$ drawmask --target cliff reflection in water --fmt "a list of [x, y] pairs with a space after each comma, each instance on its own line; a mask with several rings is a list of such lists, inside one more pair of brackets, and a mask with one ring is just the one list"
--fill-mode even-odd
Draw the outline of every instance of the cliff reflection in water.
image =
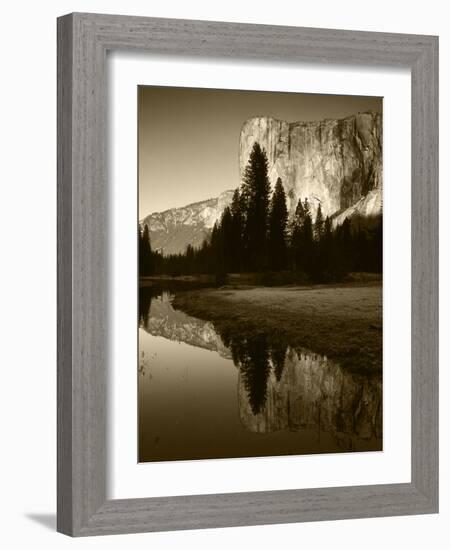
[[325, 357], [305, 350], [294, 350], [278, 337], [261, 334], [249, 339], [222, 335], [225, 343], [231, 350], [234, 363], [239, 367], [239, 382], [238, 397], [240, 418], [244, 426], [252, 432], [265, 433], [281, 430], [299, 431], [303, 429], [312, 429], [332, 433], [347, 447], [351, 448], [354, 439], [380, 439], [382, 432], [382, 394], [381, 377], [367, 376], [347, 371]]
[[293, 349], [283, 338], [282, 334], [256, 334], [250, 338], [243, 338], [238, 334], [220, 333], [212, 323], [197, 319], [173, 308], [171, 304], [171, 294], [160, 289], [147, 287], [140, 289], [139, 326], [148, 333], [181, 343], [214, 351], [222, 357], [230, 360], [230, 368], [237, 367], [237, 412], [241, 425], [250, 434], [269, 434], [282, 431], [301, 433], [307, 430], [331, 435], [336, 444], [336, 450], [351, 450], [361, 448], [360, 441], [371, 441], [370, 448], [381, 449], [382, 426], [382, 389], [381, 376], [360, 374], [348, 371], [324, 356], [301, 349]]

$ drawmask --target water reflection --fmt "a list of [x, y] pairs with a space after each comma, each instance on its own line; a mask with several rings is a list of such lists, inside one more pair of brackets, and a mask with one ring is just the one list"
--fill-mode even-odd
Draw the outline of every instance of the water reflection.
[[227, 358], [231, 358], [230, 351], [212, 324], [188, 315], [183, 312], [172, 307], [173, 291], [166, 287], [153, 285], [146, 287], [141, 287], [139, 293], [139, 327], [155, 336], [160, 336], [166, 339], [214, 351]]
[[155, 287], [150, 286], [148, 287], [140, 287], [139, 290], [138, 304], [139, 312], [139, 327], [146, 327], [148, 324], [152, 299], [158, 295], [158, 293]]
[[284, 365], [284, 360], [287, 349], [287, 344], [275, 338], [270, 338], [268, 334], [257, 334], [249, 338], [243, 338], [238, 335], [233, 336], [229, 333], [221, 332], [221, 337], [225, 344], [231, 351], [234, 364], [240, 368], [240, 377], [247, 393], [249, 403], [252, 411], [255, 415], [261, 412], [264, 408], [267, 395], [267, 385], [269, 376], [272, 369], [275, 373], [276, 379], [280, 380]]
[[370, 377], [348, 372], [325, 357], [305, 351], [299, 351], [288, 347], [281, 377], [277, 379], [275, 364], [267, 378], [264, 407], [255, 410], [253, 399], [247, 388], [247, 381], [242, 374], [239, 383], [239, 410], [242, 423], [248, 430], [259, 433], [268, 433], [280, 430], [300, 431], [304, 429], [311, 429], [331, 433], [349, 450], [354, 449], [357, 439], [381, 439], [382, 431], [382, 403], [381, 380], [374, 376]]
[[[325, 357], [306, 350], [293, 349], [281, 334], [257, 334], [247, 338], [229, 331], [220, 331], [211, 323], [192, 317], [172, 307], [173, 292], [167, 288], [153, 286], [140, 288], [139, 299], [139, 327], [150, 335], [178, 343], [183, 358], [183, 346], [192, 346], [216, 352], [222, 369], [225, 359], [238, 370], [234, 386], [237, 391], [237, 414], [241, 428], [248, 434], [275, 434], [284, 431], [286, 440], [283, 444], [277, 439], [256, 444], [261, 451], [245, 451], [242, 442], [240, 450], [226, 454], [218, 449], [216, 456], [257, 456], [261, 454], [299, 454], [303, 452], [327, 452], [355, 450], [381, 449], [382, 427], [382, 396], [381, 377], [351, 373]], [[212, 405], [205, 384], [200, 384], [196, 393], [196, 407], [204, 399], [206, 421]], [[141, 351], [140, 369], [142, 373], [150, 372], [151, 354]], [[299, 439], [299, 434], [317, 434], [314, 445], [304, 436], [309, 445]], [[213, 406], [219, 409], [230, 405], [216, 400]], [[211, 370], [215, 368], [213, 354], [209, 361]], [[223, 439], [227, 437], [217, 432], [216, 437]], [[211, 448], [215, 445], [208, 434]], [[197, 419], [195, 429], [201, 431]]]

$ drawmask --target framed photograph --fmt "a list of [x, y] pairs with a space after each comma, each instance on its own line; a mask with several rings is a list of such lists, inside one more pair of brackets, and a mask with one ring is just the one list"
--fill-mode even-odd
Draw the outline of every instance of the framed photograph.
[[[370, 97], [141, 86], [138, 91], [139, 163], [139, 445], [138, 462], [346, 452], [382, 451], [382, 99]], [[177, 129], [167, 135], [166, 127]]]
[[58, 531], [75, 536], [432, 513], [438, 510], [438, 37], [72, 13], [58, 19]]

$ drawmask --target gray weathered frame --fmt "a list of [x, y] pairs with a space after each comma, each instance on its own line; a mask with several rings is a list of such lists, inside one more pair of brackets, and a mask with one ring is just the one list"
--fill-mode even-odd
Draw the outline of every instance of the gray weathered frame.
[[[434, 513], [438, 511], [438, 75], [438, 37], [365, 32], [74, 13], [58, 18], [58, 459], [58, 484], [57, 527], [59, 531], [74, 536], [281, 523], [397, 515]], [[124, 49], [160, 54], [237, 57], [285, 61], [303, 61], [339, 64], [383, 65], [410, 68], [412, 76], [412, 458], [412, 481], [398, 484], [119, 500], [106, 500], [106, 387], [108, 336], [105, 320], [107, 313], [107, 255], [108, 189], [106, 151], [106, 51]]]

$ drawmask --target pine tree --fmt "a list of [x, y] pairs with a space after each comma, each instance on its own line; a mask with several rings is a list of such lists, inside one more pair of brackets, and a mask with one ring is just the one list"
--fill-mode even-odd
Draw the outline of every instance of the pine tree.
[[264, 410], [267, 397], [267, 385], [271, 367], [270, 363], [269, 346], [267, 335], [263, 334], [257, 334], [245, 340], [244, 349], [239, 352], [240, 360], [240, 372], [252, 411], [254, 415], [258, 414]]
[[150, 241], [149, 230], [148, 226], [149, 225], [145, 224], [144, 229], [141, 236], [139, 240], [140, 244], [139, 249], [139, 271], [141, 276], [148, 276], [153, 274], [153, 258]]
[[316, 241], [320, 241], [322, 239], [324, 231], [324, 221], [322, 213], [321, 204], [319, 203], [314, 226], [314, 236], [316, 240]]
[[141, 228], [138, 223], [138, 258], [139, 276], [143, 276], [144, 266], [143, 249], [143, 245], [142, 232]]
[[289, 231], [290, 242], [292, 246], [294, 239], [295, 241], [296, 234], [303, 224], [304, 218], [304, 212], [303, 205], [301, 199], [299, 199], [296, 208], [295, 212], [290, 224]]
[[322, 239], [320, 245], [320, 249], [322, 268], [322, 275], [325, 280], [330, 280], [333, 276], [333, 265], [334, 261], [333, 252], [333, 239], [332, 224], [329, 216], [327, 216], [324, 223], [324, 229]]
[[341, 278], [352, 269], [352, 259], [353, 240], [351, 226], [351, 222], [349, 218], [346, 218], [342, 224], [336, 228], [334, 243], [334, 262], [336, 270], [336, 274], [338, 278]]
[[296, 208], [291, 224], [290, 233], [290, 241], [292, 265], [294, 270], [299, 270], [302, 268], [303, 254], [303, 229], [305, 218], [305, 210], [301, 199], [299, 199]]
[[210, 273], [218, 273], [221, 269], [222, 258], [221, 255], [221, 240], [220, 235], [219, 224], [216, 220], [213, 227], [210, 238], [209, 252], [208, 257], [209, 255], [207, 270]]
[[315, 265], [313, 231], [313, 226], [308, 204], [306, 198], [305, 200], [304, 206], [305, 216], [301, 236], [302, 258], [302, 267], [305, 272], [310, 275], [314, 272]]
[[194, 247], [190, 244], [188, 244], [186, 248], [184, 260], [185, 267], [182, 271], [190, 275], [194, 273], [195, 269], [195, 252]]
[[286, 343], [282, 341], [278, 341], [275, 339], [271, 346], [270, 351], [270, 357], [274, 371], [275, 376], [277, 381], [280, 382], [285, 363], [287, 351], [288, 347]]
[[373, 271], [381, 273], [383, 269], [383, 221], [381, 215], [376, 221], [376, 224], [372, 235], [371, 258], [371, 266]]
[[220, 226], [221, 244], [222, 249], [221, 252], [222, 259], [221, 264], [221, 273], [226, 273], [231, 271], [232, 258], [234, 250], [233, 241], [233, 223], [231, 211], [228, 205], [224, 210], [222, 214]]
[[324, 223], [324, 234], [323, 236], [325, 241], [331, 241], [332, 237], [332, 226], [331, 219], [327, 216]]
[[256, 141], [251, 152], [249, 161], [245, 169], [241, 188], [241, 192], [244, 210], [244, 218], [245, 222], [244, 231], [244, 253], [248, 262], [248, 267], [253, 270], [259, 271], [265, 268], [267, 264], [267, 234], [269, 203], [270, 183], [268, 177], [268, 162], [266, 153]]
[[242, 199], [238, 189], [236, 189], [233, 195], [231, 206], [232, 228], [231, 230], [233, 247], [231, 261], [231, 270], [233, 271], [240, 272], [242, 268], [242, 241], [243, 237], [244, 221], [242, 205]]
[[286, 231], [288, 215], [286, 203], [286, 198], [281, 178], [278, 178], [275, 187], [271, 202], [268, 226], [268, 243], [269, 265], [271, 269], [278, 270], [286, 268], [287, 255], [286, 236]]

